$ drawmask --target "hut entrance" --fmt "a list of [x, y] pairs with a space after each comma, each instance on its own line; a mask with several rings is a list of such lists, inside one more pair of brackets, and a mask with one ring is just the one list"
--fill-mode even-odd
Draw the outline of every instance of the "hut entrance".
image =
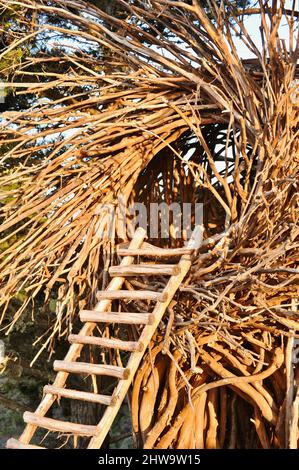
[[139, 176], [133, 192], [134, 201], [143, 204], [146, 208], [149, 240], [156, 245], [170, 247], [181, 246], [186, 240], [196, 224], [203, 222], [207, 237], [222, 232], [232, 216], [235, 220], [242, 210], [242, 204], [236, 203], [233, 214], [228, 213], [227, 208], [230, 204], [229, 197], [235, 192], [244, 188], [248, 191], [252, 188], [256, 170], [254, 165], [248, 166], [249, 156], [253, 153], [249, 144], [243, 154], [238, 146], [238, 132], [230, 130], [225, 124], [210, 124], [202, 127], [200, 131], [200, 139], [194, 133], [186, 132], [173, 144], [165, 147], [153, 158]]

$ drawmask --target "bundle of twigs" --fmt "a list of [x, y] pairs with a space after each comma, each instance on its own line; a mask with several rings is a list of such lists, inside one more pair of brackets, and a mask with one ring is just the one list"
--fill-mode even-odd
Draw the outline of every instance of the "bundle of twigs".
[[[298, 304], [298, 83], [296, 79], [298, 52], [298, 11], [284, 9], [284, 1], [261, 2], [257, 17], [261, 24], [262, 50], [258, 48], [246, 29], [243, 12], [229, 9], [229, 2], [209, 1], [209, 17], [199, 1], [117, 1], [127, 14], [120, 20], [83, 1], [24, 1], [4, 0], [0, 5], [14, 14], [14, 26], [5, 31], [11, 40], [0, 57], [7, 58], [7, 68], [1, 68], [14, 92], [30, 97], [32, 105], [24, 111], [11, 110], [2, 114], [1, 129], [2, 153], [1, 158], [2, 176], [0, 180], [3, 222], [3, 241], [0, 260], [1, 271], [3, 316], [13, 296], [22, 291], [25, 298], [22, 306], [10, 319], [10, 329], [38, 294], [45, 291], [45, 302], [53, 290], [57, 291], [57, 312], [43, 346], [47, 347], [55, 336], [66, 334], [77, 308], [93, 304], [95, 291], [105, 282], [112, 251], [111, 240], [100, 235], [109, 215], [102, 207], [103, 202], [115, 204], [121, 192], [126, 200], [203, 202], [204, 208], [205, 242], [195, 258], [192, 270], [161, 329], [167, 338], [158, 335], [135, 380], [132, 397], [133, 427], [144, 447], [298, 447], [298, 375], [294, 345], [299, 337]], [[54, 33], [69, 40], [66, 45], [56, 40], [56, 55], [44, 52], [38, 57], [27, 56], [25, 48], [35, 37], [40, 40]], [[236, 34], [255, 59], [241, 61], [235, 43]], [[289, 45], [278, 38], [282, 21], [289, 29]], [[110, 63], [90, 51], [100, 47], [110, 52]], [[20, 49], [24, 52], [19, 63], [8, 59]], [[54, 88], [61, 90], [60, 96], [44, 100]], [[59, 27], [48, 20], [54, 17], [65, 21]]]

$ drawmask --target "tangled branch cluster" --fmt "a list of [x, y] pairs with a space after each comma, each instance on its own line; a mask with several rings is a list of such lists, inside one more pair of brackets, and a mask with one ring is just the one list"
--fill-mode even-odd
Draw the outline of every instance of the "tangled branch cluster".
[[[126, 200], [203, 202], [204, 208], [205, 241], [194, 260], [193, 267], [135, 380], [132, 401], [133, 425], [144, 447], [296, 447], [298, 436], [298, 379], [292, 349], [298, 336], [298, 154], [298, 41], [297, 12], [284, 10], [284, 2], [260, 2], [259, 17], [262, 39], [261, 51], [246, 29], [244, 17], [212, 2], [209, 17], [199, 1], [190, 2], [163, 0], [151, 1], [152, 9], [142, 1], [117, 1], [126, 13], [122, 19], [111, 17], [96, 7], [81, 1], [48, 2], [0, 0], [1, 7], [13, 11], [20, 28], [10, 29], [11, 41], [2, 54], [8, 65], [3, 69], [17, 93], [31, 98], [32, 106], [24, 111], [9, 110], [3, 113], [1, 124], [1, 180], [3, 250], [0, 256], [3, 316], [13, 296], [24, 290], [25, 302], [9, 319], [11, 329], [31, 300], [44, 291], [46, 302], [54, 288], [57, 292], [57, 310], [52, 329], [43, 347], [49, 345], [54, 336], [66, 334], [77, 309], [92, 305], [96, 290], [106, 282], [107, 268], [113, 257], [113, 242], [98, 235], [107, 222], [108, 214], [98, 208], [104, 203], [116, 204], [120, 191]], [[48, 33], [67, 38], [68, 44], [55, 43], [56, 55], [45, 50], [37, 57], [27, 56], [22, 48], [34, 38], [44, 38]], [[255, 59], [241, 60], [235, 43], [236, 34]], [[284, 20], [289, 29], [289, 45], [279, 39], [280, 26]], [[19, 48], [24, 52], [20, 64], [7, 59]], [[94, 51], [99, 48], [106, 51], [111, 61]], [[54, 16], [61, 19], [61, 25], [55, 25], [49, 20]], [[48, 99], [53, 88], [62, 92]], [[168, 243], [175, 245], [180, 242], [172, 238]], [[37, 64], [45, 68], [36, 73]], [[161, 332], [167, 333], [167, 345]]]

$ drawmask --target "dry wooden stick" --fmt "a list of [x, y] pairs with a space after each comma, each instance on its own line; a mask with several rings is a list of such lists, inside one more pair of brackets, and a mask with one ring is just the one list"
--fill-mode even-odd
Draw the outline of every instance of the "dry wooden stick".
[[[170, 368], [168, 379], [169, 390], [170, 394], [167, 405], [164, 411], [159, 420], [151, 430], [150, 434], [148, 435], [147, 439], [144, 444], [145, 449], [153, 447], [156, 441], [171, 418], [173, 414], [178, 398], [178, 394], [175, 383], [177, 371], [176, 365], [172, 361]], [[180, 356], [179, 352], [175, 352], [174, 358], [177, 360]]]

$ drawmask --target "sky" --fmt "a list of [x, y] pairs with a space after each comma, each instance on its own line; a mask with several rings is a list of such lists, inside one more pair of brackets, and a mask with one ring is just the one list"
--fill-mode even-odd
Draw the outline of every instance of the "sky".
[[[259, 30], [260, 24], [260, 19], [259, 15], [253, 15], [245, 17], [244, 22], [246, 28], [254, 42], [257, 47], [261, 50], [262, 46], [261, 36]], [[247, 48], [244, 44], [241, 39], [235, 38], [235, 43], [237, 47], [240, 57], [245, 58], [243, 59], [254, 57], [254, 55]], [[284, 19], [279, 30], [279, 34], [281, 38], [286, 40], [287, 45], [288, 47], [289, 32], [289, 28], [287, 23]], [[285, 0], [285, 9], [292, 9], [293, 0]], [[295, 10], [299, 11], [299, 0], [295, 0]], [[298, 33], [298, 20], [297, 22], [297, 35]]]

